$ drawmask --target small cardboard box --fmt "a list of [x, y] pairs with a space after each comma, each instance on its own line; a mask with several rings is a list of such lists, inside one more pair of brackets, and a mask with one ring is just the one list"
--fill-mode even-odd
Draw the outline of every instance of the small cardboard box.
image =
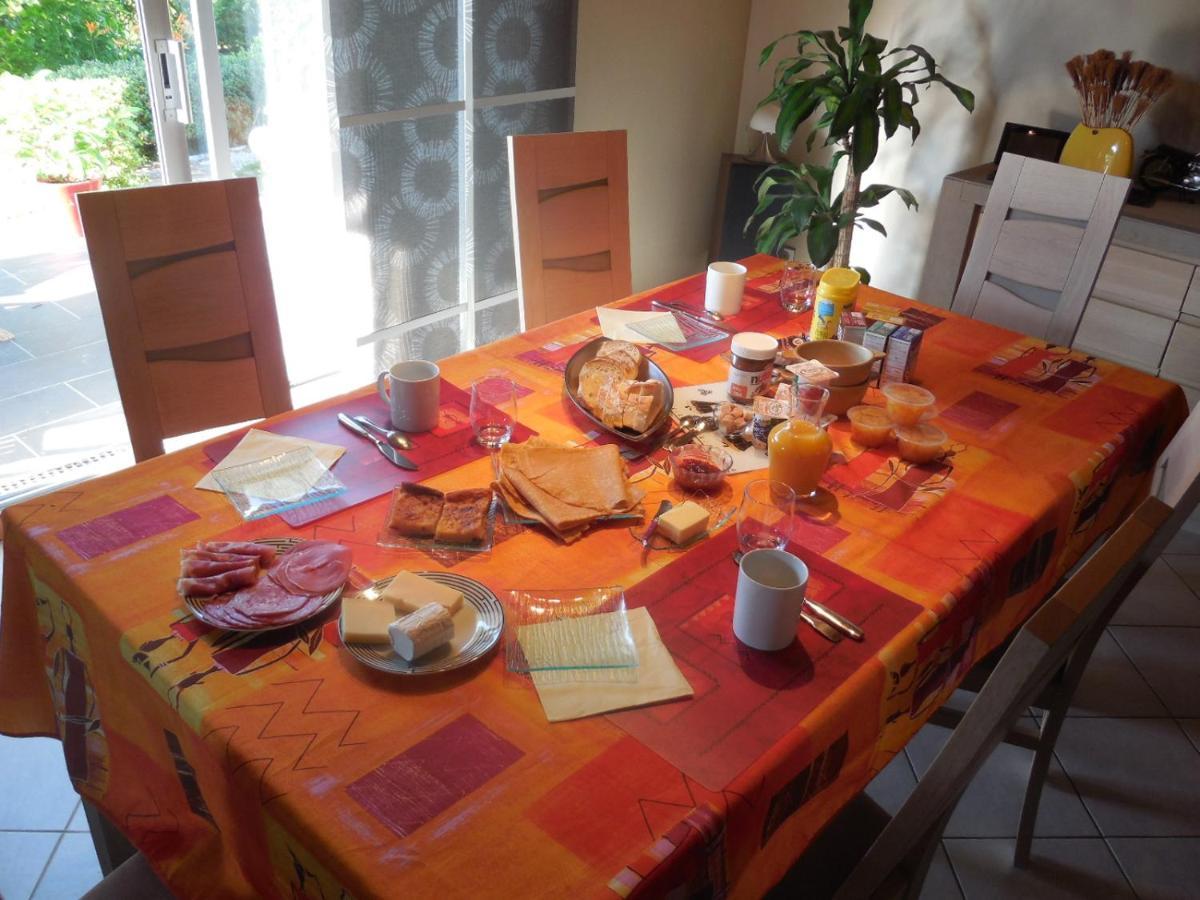
[[895, 330], [890, 336], [880, 378], [880, 385], [896, 382], [910, 381], [916, 370], [923, 330], [904, 326]]
[[838, 339], [857, 344], [862, 344], [867, 327], [866, 317], [860, 312], [854, 311], [849, 311], [842, 314], [838, 332]]
[[[898, 326], [889, 322], [876, 321], [864, 332], [862, 344], [867, 349], [881, 353], [886, 353], [888, 342], [891, 335], [897, 330]], [[881, 361], [877, 361], [873, 364], [869, 381], [873, 384], [877, 383], [881, 370]]]

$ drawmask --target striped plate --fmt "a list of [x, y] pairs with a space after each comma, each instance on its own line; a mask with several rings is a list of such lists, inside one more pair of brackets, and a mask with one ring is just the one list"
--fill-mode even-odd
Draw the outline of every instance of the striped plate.
[[[198, 620], [211, 627], [230, 632], [248, 633], [275, 630], [291, 626], [315, 617], [324, 611], [342, 595], [343, 587], [338, 588], [324, 596], [318, 608], [298, 619], [289, 619], [272, 624], [259, 627], [233, 627], [213, 621], [206, 615], [204, 607], [211, 598], [187, 596], [183, 598], [184, 605]], [[299, 538], [258, 539], [254, 543], [265, 544], [273, 547], [281, 556], [301, 542]]]
[[[411, 663], [406, 662], [388, 646], [345, 642], [340, 616], [338, 620], [339, 635], [346, 650], [362, 664], [383, 671], [405, 676], [434, 674], [450, 671], [470, 664], [486, 655], [497, 643], [504, 627], [504, 610], [496, 595], [483, 584], [460, 575], [443, 572], [417, 572], [420, 576], [462, 592], [465, 602], [454, 618], [455, 632], [450, 643]], [[373, 589], [380, 592], [392, 581], [390, 577], [375, 582]]]

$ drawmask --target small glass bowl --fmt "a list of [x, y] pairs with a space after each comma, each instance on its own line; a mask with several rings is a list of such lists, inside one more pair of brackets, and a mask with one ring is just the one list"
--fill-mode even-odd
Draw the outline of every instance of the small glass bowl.
[[885, 385], [882, 389], [886, 399], [886, 406], [888, 415], [896, 425], [916, 425], [932, 410], [936, 398], [930, 391], [909, 383], [894, 382]]
[[948, 436], [943, 430], [929, 423], [920, 423], [913, 425], [897, 426], [896, 433], [901, 458], [915, 464], [923, 464], [933, 462], [943, 455]]
[[668, 456], [671, 472], [677, 484], [686, 491], [707, 492], [719, 488], [723, 483], [727, 472], [732, 468], [733, 460], [731, 454], [720, 448], [697, 443], [690, 443], [669, 449]]

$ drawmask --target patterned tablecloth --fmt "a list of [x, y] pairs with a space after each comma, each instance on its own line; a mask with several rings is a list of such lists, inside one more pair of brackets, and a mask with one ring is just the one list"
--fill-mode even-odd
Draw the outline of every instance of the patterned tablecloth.
[[[199, 446], [5, 510], [3, 613], [0, 619], [0, 732], [60, 736], [73, 783], [127, 834], [179, 896], [471, 896], [656, 895], [678, 886], [749, 898], [773, 884], [819, 829], [900, 749], [976, 660], [1004, 639], [1086, 549], [1144, 495], [1152, 462], [1187, 414], [1181, 390], [1153, 377], [864, 287], [865, 298], [926, 326], [917, 378], [935, 392], [953, 451], [934, 465], [908, 465], [884, 449], [864, 451], [851, 444], [844, 421], [831, 427], [837, 455], [826, 476], [829, 515], [799, 527], [793, 547], [813, 568], [813, 592], [865, 624], [867, 643], [829, 645], [805, 628], [793, 648], [775, 656], [748, 651], [731, 634], [733, 526], [691, 552], [642, 555], [625, 522], [598, 529], [568, 548], [539, 531], [500, 524], [492, 552], [461, 557], [382, 549], [374, 543], [389, 502], [383, 495], [294, 528], [274, 518], [244, 525], [222, 495], [192, 489], [213, 462]], [[347, 543], [361, 572], [379, 578], [402, 568], [450, 569], [496, 590], [624, 584], [630, 605], [646, 605], [696, 694], [688, 700], [551, 726], [527, 680], [506, 672], [502, 652], [475, 668], [430, 680], [397, 679], [361, 667], [339, 647], [333, 609], [322, 620], [256, 637], [215, 632], [186, 615], [173, 591], [180, 548], [216, 535], [317, 537]], [[443, 362], [444, 377], [459, 388], [489, 369], [506, 368], [522, 387], [522, 425], [550, 439], [600, 440], [562, 395], [561, 364], [599, 329], [587, 312]], [[427, 481], [440, 488], [487, 484], [491, 471], [482, 451], [467, 444], [465, 415], [451, 402], [438, 429], [446, 465]], [[808, 318], [783, 315], [769, 291], [779, 260], [753, 256], [745, 317], [781, 336], [803, 332]], [[367, 390], [274, 419], [266, 427], [348, 442], [330, 422], [338, 408], [372, 403]], [[713, 383], [726, 373], [719, 346], [689, 355], [653, 354], [677, 385]], [[651, 508], [676, 492], [653, 458], [630, 454]], [[622, 302], [639, 307], [656, 295], [695, 305], [703, 298], [699, 275]], [[746, 474], [710, 504], [728, 508]]]

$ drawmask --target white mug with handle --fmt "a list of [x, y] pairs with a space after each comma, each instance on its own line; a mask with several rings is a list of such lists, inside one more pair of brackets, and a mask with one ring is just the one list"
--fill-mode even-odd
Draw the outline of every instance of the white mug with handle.
[[378, 393], [389, 407], [389, 416], [392, 427], [405, 432], [427, 432], [436, 427], [438, 422], [440, 398], [440, 369], [435, 363], [421, 360], [397, 362], [388, 370], [380, 373], [377, 380]]
[[794, 640], [803, 609], [809, 572], [804, 562], [792, 554], [780, 549], [757, 549], [744, 554], [740, 562], [734, 605], [733, 628], [735, 636], [743, 643], [758, 650], [773, 651], [784, 649]]
[[744, 265], [732, 262], [714, 262], [709, 265], [707, 270], [705, 296], [705, 310], [723, 317], [736, 315], [741, 309], [746, 281], [747, 269]]

